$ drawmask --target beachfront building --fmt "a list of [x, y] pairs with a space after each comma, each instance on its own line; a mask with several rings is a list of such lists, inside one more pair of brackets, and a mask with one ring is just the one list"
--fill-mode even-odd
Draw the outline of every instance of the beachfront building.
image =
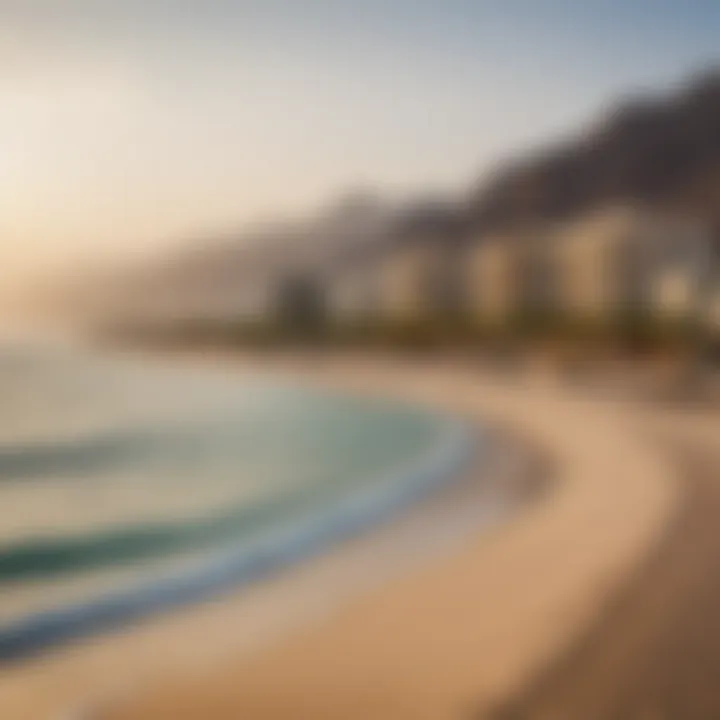
[[381, 315], [386, 319], [393, 322], [405, 322], [427, 317], [436, 311], [434, 287], [437, 282], [437, 268], [442, 255], [440, 247], [431, 243], [413, 244], [405, 242], [395, 244], [388, 248], [385, 258], [378, 265], [377, 271], [378, 289], [378, 303]]
[[507, 322], [515, 306], [517, 291], [515, 284], [517, 277], [515, 270], [517, 249], [517, 238], [506, 234], [497, 234], [473, 240], [463, 251], [463, 281], [466, 287], [465, 293], [467, 306], [472, 317], [484, 325], [496, 326]]
[[608, 321], [624, 314], [643, 314], [658, 320], [680, 317], [693, 312], [701, 277], [702, 266], [709, 249], [709, 238], [696, 223], [625, 208], [618, 208], [596, 213], [581, 219], [569, 222], [557, 228], [553, 244], [557, 259], [559, 288], [563, 306], [571, 316], [590, 321]]
[[702, 318], [707, 326], [709, 334], [713, 336], [716, 340], [720, 340], [720, 280], [716, 280], [712, 287], [708, 289], [707, 300]]
[[709, 284], [712, 280], [714, 255], [711, 235], [703, 224], [684, 218], [664, 218], [658, 224], [654, 239], [657, 256], [656, 267], [654, 275], [652, 305], [657, 315], [670, 320], [684, 320], [701, 315], [708, 298]]
[[616, 315], [621, 308], [643, 303], [643, 299], [648, 295], [648, 277], [644, 272], [645, 266], [640, 257], [637, 233], [633, 219], [628, 213], [613, 211], [600, 212], [566, 223], [556, 229], [553, 248], [559, 270], [559, 293], [562, 305], [568, 315], [584, 322], [604, 322]]
[[[701, 226], [689, 220], [626, 208], [612, 208], [562, 223], [531, 226], [475, 237], [463, 233], [449, 217], [438, 212], [415, 216], [376, 243], [359, 245], [359, 250], [328, 266], [301, 287], [295, 282], [285, 288], [285, 317], [295, 302], [320, 309], [319, 292], [325, 299], [328, 315], [337, 326], [351, 328], [365, 323], [412, 324], [467, 318], [486, 328], [512, 326], [532, 331], [571, 326], [614, 330], [652, 323], [683, 321], [698, 315], [708, 303], [703, 277], [710, 254], [710, 236]], [[322, 287], [313, 296], [307, 283]]]
[[296, 268], [283, 273], [277, 280], [277, 293], [274, 311], [276, 322], [281, 326], [301, 332], [318, 329], [326, 324], [328, 317], [328, 307], [326, 293], [326, 287], [312, 269], [306, 268]]
[[481, 238], [468, 248], [464, 262], [468, 301], [474, 317], [487, 326], [498, 326], [523, 320], [533, 321], [554, 316], [560, 312], [556, 260], [546, 234], [536, 227], [511, 233], [497, 234]]
[[514, 274], [513, 284], [516, 289], [515, 310], [515, 320], [531, 324], [544, 324], [562, 315], [564, 311], [559, 292], [559, 268], [549, 234], [534, 228], [522, 236], [521, 241], [516, 245], [514, 259]]
[[341, 268], [334, 268], [325, 275], [329, 313], [332, 320], [338, 326], [353, 327], [377, 319], [380, 314], [379, 298], [378, 259], [374, 258], [368, 258], [361, 262], [356, 262], [349, 266]]
[[376, 262], [377, 298], [379, 313], [392, 322], [407, 322], [460, 314], [464, 312], [466, 302], [463, 278], [459, 228], [452, 213], [433, 210], [410, 217], [398, 228], [384, 250], [383, 257]]

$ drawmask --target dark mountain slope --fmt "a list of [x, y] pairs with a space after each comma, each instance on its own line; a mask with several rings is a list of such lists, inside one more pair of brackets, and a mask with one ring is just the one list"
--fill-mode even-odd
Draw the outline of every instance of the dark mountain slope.
[[472, 195], [471, 212], [476, 222], [486, 227], [504, 226], [512, 223], [558, 219], [613, 203], [634, 203], [670, 210], [680, 210], [704, 217], [720, 229], [720, 72], [708, 75], [674, 96], [644, 99], [622, 106], [585, 135], [528, 159], [512, 163]]

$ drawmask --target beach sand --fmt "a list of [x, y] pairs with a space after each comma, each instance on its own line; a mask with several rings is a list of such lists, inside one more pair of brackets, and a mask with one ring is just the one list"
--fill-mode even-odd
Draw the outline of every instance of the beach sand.
[[678, 411], [654, 417], [658, 442], [673, 454], [684, 496], [674, 522], [647, 562], [611, 599], [599, 620], [580, 636], [572, 648], [495, 716], [499, 720], [544, 720], [549, 718], [595, 720], [632, 720], [645, 718], [695, 720], [713, 720], [720, 717], [720, 694], [716, 688], [720, 662], [720, 625], [717, 621], [717, 608], [720, 601], [720, 535], [717, 531], [720, 512], [720, 414]]
[[[432, 560], [451, 555], [536, 493], [541, 487], [536, 454], [502, 433], [493, 432], [491, 438], [482, 426], [481, 451], [466, 472], [393, 520], [348, 540], [303, 563], [224, 597], [139, 623], [134, 627], [47, 652], [38, 658], [0, 668], [0, 716], [3, 720], [77, 717], [117, 703], [129, 693], [134, 694], [163, 679], [208, 672], [231, 659], [251, 656], [262, 648], [282, 642], [286, 636], [322, 621], [325, 617]], [[91, 587], [102, 588], [103, 576], [88, 579]], [[24, 601], [19, 591], [16, 604]]]
[[[605, 718], [577, 708], [593, 708], [593, 691], [606, 700], [616, 692], [610, 671], [617, 646], [604, 651], [600, 639], [625, 636], [616, 617], [621, 598], [647, 586], [650, 571], [685, 520], [692, 488], [704, 483], [687, 479], [688, 458], [679, 459], [691, 442], [711, 444], [718, 426], [714, 418], [677, 418], [671, 412], [569, 388], [546, 376], [502, 377], [455, 363], [425, 365], [358, 359], [262, 364], [267, 372], [293, 372], [309, 381], [353, 391], [407, 398], [511, 430], [551, 459], [552, 487], [509, 521], [482, 532], [462, 520], [467, 497], [414, 525], [410, 516], [355, 543], [368, 551], [353, 562], [347, 546], [254, 590], [160, 620], [114, 638], [102, 638], [2, 674], [0, 704], [7, 718], [53, 717], [51, 711], [99, 696], [96, 717], [121, 719], [328, 718], [388, 720], [501, 717]], [[449, 527], [464, 526], [440, 552], [410, 552], [441, 516]], [[584, 673], [586, 694], [563, 699], [574, 673]], [[658, 616], [651, 637], [668, 627]], [[637, 663], [649, 644], [638, 642]], [[643, 615], [644, 603], [636, 601], [635, 614]], [[323, 568], [313, 580], [296, 581]], [[595, 648], [596, 657], [578, 648]], [[708, 477], [707, 468], [692, 477]], [[403, 543], [396, 535], [405, 526]], [[344, 591], [326, 593], [340, 584]]]

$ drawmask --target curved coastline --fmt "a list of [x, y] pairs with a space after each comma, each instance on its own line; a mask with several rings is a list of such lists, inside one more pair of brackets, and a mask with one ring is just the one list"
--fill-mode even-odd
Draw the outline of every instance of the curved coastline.
[[[397, 537], [378, 541], [382, 528], [365, 537], [371, 555], [344, 551], [319, 563], [320, 571], [305, 568], [297, 574], [309, 582], [286, 578], [254, 598], [234, 597], [204, 610], [198, 609], [128, 637], [111, 638], [8, 673], [0, 683], [7, 707], [19, 709], [13, 717], [30, 719], [59, 708], [97, 709], [113, 720], [171, 718], [321, 718], [416, 720], [463, 717], [491, 717], [495, 708], [516, 695], [566, 651], [602, 612], [608, 599], [652, 554], [674, 518], [679, 496], [675, 471], [649, 440], [648, 413], [616, 399], [586, 398], [581, 392], [536, 378], [505, 378], [454, 362], [429, 366], [355, 357], [308, 364], [288, 359], [260, 367], [251, 360], [222, 360], [224, 371], [242, 368], [269, 372], [271, 377], [296, 377], [319, 387], [395, 398], [434, 407], [485, 427], [500, 426], [538, 447], [553, 463], [552, 491], [505, 522], [480, 534], [474, 518], [460, 545], [436, 557], [426, 556], [411, 572], [387, 575], [352, 602], [328, 603], [328, 577], [342, 576], [357, 596], [356, 575], [397, 547]], [[433, 515], [408, 535], [416, 542], [440, 520]], [[456, 526], [469, 502], [463, 497], [450, 511]], [[272, 604], [279, 595], [292, 594], [292, 606]], [[133, 673], [127, 666], [143, 657]], [[134, 677], [126, 687], [120, 678]], [[486, 471], [476, 465], [470, 474]]]
[[589, 396], [540, 375], [507, 379], [453, 362], [428, 366], [354, 358], [351, 362], [334, 359], [316, 368], [280, 361], [276, 370], [296, 372], [322, 384], [407, 397], [512, 429], [549, 453], [555, 471], [552, 492], [521, 514], [442, 561], [424, 567], [413, 576], [386, 586], [358, 605], [253, 657], [236, 657], [207, 674], [169, 678], [117, 705], [110, 717], [125, 720], [170, 717], [182, 707], [185, 717], [288, 719], [328, 717], [427, 720], [462, 717], [490, 717], [570, 648], [586, 628], [601, 616], [609, 598], [651, 557], [671, 526], [680, 498], [676, 469], [658, 449], [650, 436], [650, 418], [645, 409], [617, 398]]
[[[195, 603], [244, 586], [323, 551], [327, 547], [386, 520], [452, 481], [469, 461], [477, 447], [477, 440], [463, 423], [439, 413], [431, 419], [439, 424], [442, 434], [420, 458], [411, 458], [405, 467], [389, 472], [386, 477], [358, 487], [345, 495], [307, 510], [281, 528], [270, 529], [235, 547], [210, 553], [205, 560], [192, 563], [185, 569], [162, 573], [159, 577], [86, 601], [62, 605], [49, 611], [37, 612], [0, 626], [0, 663], [18, 660], [67, 641], [118, 627], [165, 610]], [[54, 547], [30, 545], [6, 554], [0, 566], [0, 576], [11, 578], [42, 570], [49, 562], [58, 573]], [[65, 553], [73, 561], [78, 540], [64, 541]], [[150, 528], [140, 536], [157, 539]]]

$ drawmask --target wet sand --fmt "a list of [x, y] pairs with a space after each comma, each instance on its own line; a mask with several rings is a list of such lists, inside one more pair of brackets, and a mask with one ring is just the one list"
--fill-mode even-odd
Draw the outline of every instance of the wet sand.
[[[454, 552], [423, 564], [410, 574], [388, 582], [354, 602], [250, 655], [229, 657], [210, 670], [163, 680], [115, 705], [106, 718], [189, 719], [281, 718], [407, 720], [501, 717], [601, 718], [584, 711], [595, 706], [590, 692], [586, 705], [552, 704], [577, 682], [572, 674], [587, 668], [587, 684], [603, 697], [614, 695], [616, 684], [610, 678], [616, 649], [603, 655], [595, 668], [579, 655], [578, 647], [600, 647], [589, 629], [610, 622], [608, 610], [624, 592], [634, 594], [646, 585], [659, 552], [672, 545], [690, 502], [685, 494], [687, 460], [679, 461], [675, 444], [659, 443], [657, 432], [663, 412], [617, 399], [592, 397], [543, 377], [505, 379], [453, 364], [423, 367], [355, 360], [292, 368], [326, 384], [411, 398], [469, 416], [497, 422], [532, 440], [552, 457], [554, 486], [547, 496], [509, 523], [468, 541]], [[619, 643], [626, 636], [621, 624], [616, 632]], [[670, 419], [665, 430], [672, 430], [677, 423]], [[643, 614], [645, 605], [640, 598], [638, 613]]]

